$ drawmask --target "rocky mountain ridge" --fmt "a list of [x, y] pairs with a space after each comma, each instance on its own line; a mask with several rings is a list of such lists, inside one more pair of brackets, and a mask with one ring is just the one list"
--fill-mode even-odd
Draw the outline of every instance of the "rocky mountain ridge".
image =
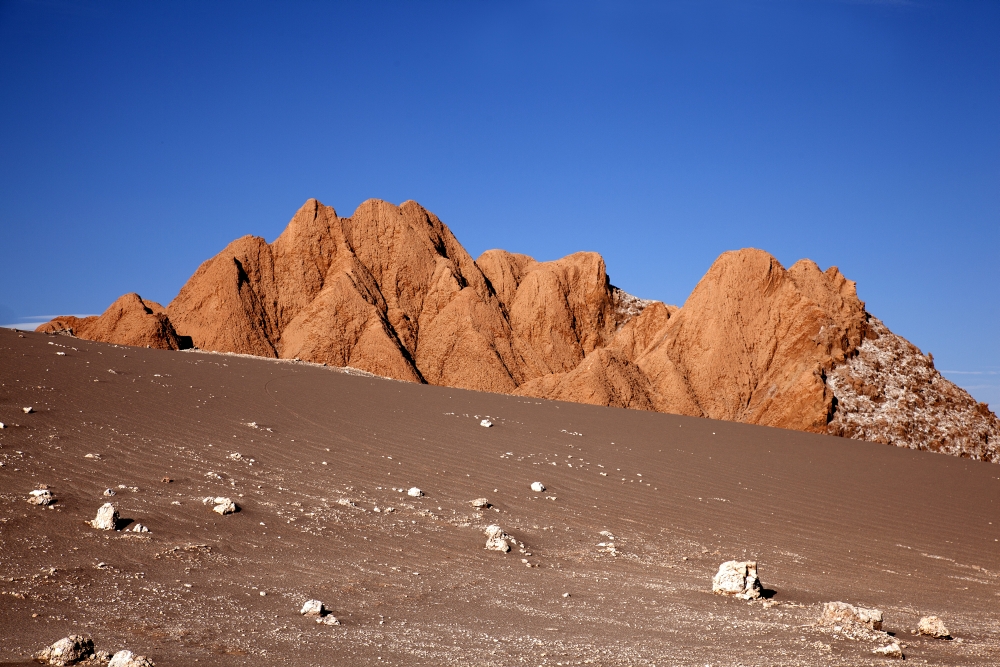
[[132, 294], [121, 297], [102, 316], [90, 318], [59, 317], [37, 330], [62, 331], [93, 340], [176, 350], [192, 344], [201, 349], [349, 366], [400, 380], [602, 405], [682, 414], [838, 435], [1000, 462], [1000, 424], [995, 415], [933, 369], [933, 361], [866, 312], [853, 284], [834, 267], [824, 271], [807, 259], [787, 269], [766, 252], [750, 248], [721, 254], [681, 308], [636, 298], [612, 286], [600, 255], [586, 251], [548, 262], [501, 250], [489, 250], [474, 260], [437, 216], [410, 200], [398, 206], [368, 199], [348, 218], [310, 198], [273, 243], [245, 235], [202, 264], [166, 309]]

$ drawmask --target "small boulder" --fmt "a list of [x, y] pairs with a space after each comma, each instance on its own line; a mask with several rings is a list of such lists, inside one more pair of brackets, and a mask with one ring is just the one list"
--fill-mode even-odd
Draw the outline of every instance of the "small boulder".
[[23, 407], [21, 411], [25, 414], [29, 414], [33, 412], [33, 408], [29, 406], [30, 407]]
[[207, 497], [203, 499], [203, 503], [207, 505], [209, 504], [214, 505], [213, 511], [221, 515], [227, 515], [238, 511], [238, 507], [229, 497]]
[[78, 635], [71, 635], [59, 640], [41, 651], [35, 658], [44, 664], [64, 666], [76, 663], [93, 654], [94, 646], [92, 640]]
[[857, 624], [865, 626], [872, 630], [878, 631], [882, 629], [883, 616], [882, 611], [875, 609], [869, 609], [858, 607], [842, 602], [829, 602], [824, 604], [823, 611], [819, 619], [819, 624], [828, 626]]
[[411, 497], [420, 497], [424, 495], [421, 489], [417, 487], [412, 487], [407, 491], [407, 495]]
[[540, 482], [535, 481], [530, 486], [531, 490], [538, 493], [544, 492], [547, 488]]
[[918, 633], [922, 635], [927, 635], [932, 637], [946, 639], [950, 638], [950, 634], [947, 628], [941, 619], [937, 616], [932, 615], [921, 618], [918, 625]]
[[116, 495], [116, 491], [110, 488], [108, 488], [103, 491], [103, 496], [108, 497], [114, 496]]
[[316, 623], [326, 625], [341, 625], [340, 621], [332, 614], [329, 614], [321, 617], [316, 618]]
[[469, 502], [474, 507], [478, 509], [485, 509], [490, 507], [490, 501], [486, 498], [478, 498]]
[[480, 425], [483, 427], [487, 427], [488, 428], [493, 426], [493, 423], [488, 419], [484, 419], [480, 421]]
[[500, 551], [505, 553], [510, 551], [510, 547], [507, 540], [512, 539], [509, 535], [505, 534], [501, 527], [497, 525], [489, 525], [484, 531], [487, 538], [485, 549]]
[[148, 533], [149, 529], [145, 526], [139, 523], [137, 523], [131, 530], [132, 532], [141, 533]]
[[320, 617], [324, 615], [327, 611], [323, 603], [318, 600], [313, 599], [305, 602], [299, 613], [304, 616], [311, 616]]
[[114, 654], [111, 658], [108, 667], [155, 667], [154, 662], [150, 659], [144, 656], [134, 654], [131, 650], [122, 650]]
[[903, 659], [904, 657], [900, 644], [896, 642], [891, 643], [891, 644], [873, 649], [872, 653], [883, 657]]
[[714, 593], [722, 595], [730, 595], [744, 600], [761, 598], [762, 586], [757, 574], [757, 563], [753, 561], [742, 562], [738, 561], [728, 561], [720, 565], [718, 572], [713, 578], [712, 587]]
[[96, 518], [88, 523], [93, 527], [102, 530], [116, 530], [119, 518], [119, 514], [115, 507], [110, 503], [106, 503], [99, 508]]
[[30, 492], [27, 501], [30, 504], [42, 506], [47, 506], [57, 501], [49, 489], [38, 489]]

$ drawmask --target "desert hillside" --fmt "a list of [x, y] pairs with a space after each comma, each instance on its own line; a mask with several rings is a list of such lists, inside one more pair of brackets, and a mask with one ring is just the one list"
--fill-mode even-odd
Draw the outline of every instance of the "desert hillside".
[[385, 377], [427, 384], [703, 417], [838, 435], [1000, 463], [1000, 422], [990, 410], [935, 371], [932, 360], [867, 312], [852, 283], [834, 267], [824, 270], [804, 259], [787, 269], [765, 251], [747, 249], [721, 254], [681, 308], [637, 298], [612, 286], [600, 255], [583, 251], [549, 263], [501, 250], [489, 250], [474, 261], [443, 222], [415, 202], [366, 201], [349, 217], [341, 217], [330, 207], [309, 199], [272, 244], [251, 235], [236, 240], [202, 264], [165, 309], [134, 294], [122, 296], [102, 316], [82, 319], [61, 317], [38, 328], [44, 332], [68, 332], [89, 340], [172, 349], [187, 347], [352, 367]]
[[[0, 665], [26, 667], [43, 648], [72, 633], [91, 639], [95, 651], [133, 651], [160, 667], [315, 666], [565, 666], [796, 667], [910, 664], [993, 665], [1000, 650], [1000, 481], [995, 467], [974, 461], [796, 431], [646, 411], [617, 409], [397, 381], [314, 364], [194, 351], [172, 352], [0, 329], [0, 633]], [[756, 562], [757, 586], [712, 594], [721, 564]], [[922, 618], [939, 618], [951, 639], [918, 633]], [[859, 617], [826, 614], [828, 602], [874, 611]], [[316, 599], [328, 613], [301, 614]]]

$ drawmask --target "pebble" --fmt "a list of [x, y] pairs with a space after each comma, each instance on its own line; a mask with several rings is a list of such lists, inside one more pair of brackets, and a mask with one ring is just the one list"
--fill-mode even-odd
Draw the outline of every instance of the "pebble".
[[947, 628], [941, 619], [937, 616], [932, 615], [921, 618], [918, 625], [918, 634], [925, 635], [937, 638], [949, 638], [950, 634]]
[[489, 500], [486, 498], [478, 498], [469, 502], [473, 507], [482, 509], [483, 508], [489, 508], [490, 506]]
[[30, 492], [27, 501], [30, 504], [42, 506], [48, 506], [55, 502], [56, 500], [52, 493], [47, 489], [38, 489]]
[[412, 487], [407, 491], [407, 495], [413, 497], [420, 497], [424, 495], [421, 489], [417, 487]]
[[484, 419], [480, 421], [480, 425], [483, 427], [487, 427], [488, 428], [493, 426], [493, 423], [488, 419]]
[[23, 407], [22, 409], [23, 413], [28, 414], [32, 413], [33, 412], [33, 408], [29, 406], [30, 407]]
[[487, 541], [485, 547], [488, 550], [493, 550], [500, 551], [505, 553], [510, 551], [510, 547], [507, 540], [512, 538], [504, 533], [501, 527], [497, 525], [491, 525], [486, 527], [484, 532], [487, 537]]
[[212, 498], [210, 497], [203, 500], [203, 504], [214, 504], [213, 511], [221, 515], [226, 515], [234, 513], [238, 510], [238, 506], [228, 497], [218, 497]]
[[110, 488], [108, 488], [104, 490], [103, 495], [107, 497], [113, 496], [116, 495], [116, 491]]
[[874, 649], [872, 653], [886, 657], [903, 659], [904, 657], [900, 644], [894, 642], [894, 643]]
[[131, 530], [131, 532], [142, 533], [146, 533], [150, 532], [148, 528], [141, 524], [137, 523]]
[[106, 503], [99, 508], [97, 515], [94, 520], [90, 521], [89, 525], [100, 530], [115, 530], [119, 519], [119, 514], [115, 507], [110, 503]]
[[324, 604], [319, 600], [312, 599], [307, 601], [306, 601], [300, 611], [300, 614], [304, 616], [322, 616], [326, 611]]
[[154, 667], [154, 662], [150, 659], [144, 656], [134, 654], [132, 651], [126, 650], [116, 652], [108, 664], [108, 667]]
[[530, 486], [531, 490], [538, 493], [544, 492], [547, 488], [540, 482], [535, 481]]

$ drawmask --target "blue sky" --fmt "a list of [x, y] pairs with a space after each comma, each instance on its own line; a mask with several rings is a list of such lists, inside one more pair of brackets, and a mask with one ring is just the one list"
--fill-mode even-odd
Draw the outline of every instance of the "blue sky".
[[937, 366], [981, 400], [1000, 405], [1000, 2], [852, 2], [753, 0], [738, 2], [551, 2], [161, 3], [0, 0], [0, 322], [64, 313], [97, 313], [127, 290], [167, 304], [198, 264], [244, 233], [274, 239], [303, 200], [315, 196], [347, 216], [364, 199], [417, 200], [442, 218], [474, 256], [495, 246], [549, 260], [582, 249], [602, 252], [614, 283], [637, 295], [680, 304], [720, 252], [745, 246], [763, 247], [788, 266], [801, 257], [842, 268], [876, 317], [935, 357]]

